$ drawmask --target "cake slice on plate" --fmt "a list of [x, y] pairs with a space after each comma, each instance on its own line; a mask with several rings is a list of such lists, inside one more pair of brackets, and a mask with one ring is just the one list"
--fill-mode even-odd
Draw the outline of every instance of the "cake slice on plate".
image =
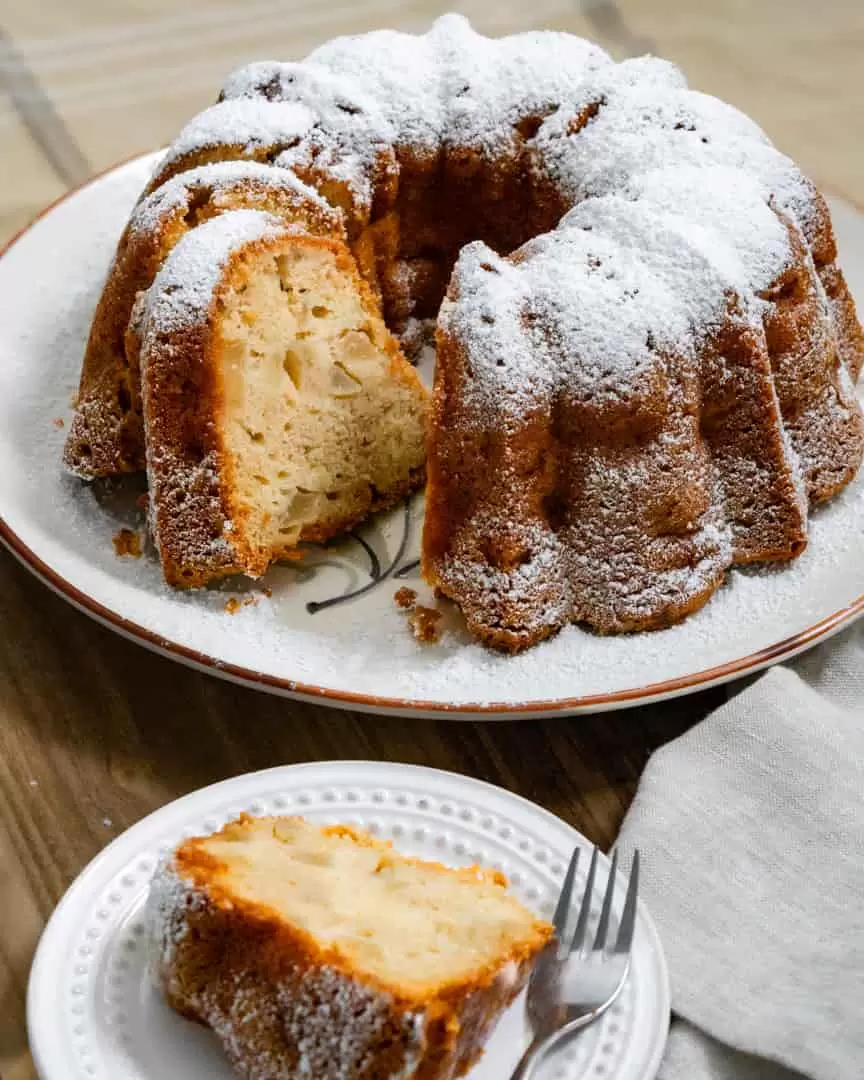
[[473, 868], [456, 870], [399, 856], [389, 845], [349, 826], [318, 827], [299, 818], [243, 817], [212, 836], [187, 840], [164, 862], [151, 887], [149, 911], [157, 977], [169, 1003], [180, 1013], [213, 1029], [234, 1066], [249, 1080], [384, 1080], [448, 1080], [465, 1074], [475, 1062], [498, 1017], [521, 991], [533, 960], [553, 931], [511, 896], [501, 873]]
[[148, 292], [143, 293], [127, 334], [127, 351], [140, 367], [152, 530], [168, 583], [192, 587], [233, 573], [260, 576], [272, 561], [291, 556], [302, 540], [324, 541], [403, 497], [423, 482], [428, 394], [386, 327], [345, 243], [290, 227], [262, 211], [240, 210], [222, 214], [187, 233], [174, 249]]

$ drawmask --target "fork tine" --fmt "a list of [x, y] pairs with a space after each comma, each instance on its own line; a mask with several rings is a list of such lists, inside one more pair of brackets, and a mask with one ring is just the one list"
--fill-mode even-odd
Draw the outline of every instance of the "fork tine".
[[581, 949], [585, 940], [588, 922], [590, 915], [591, 902], [598, 858], [598, 849], [594, 847], [587, 880], [576, 927], [570, 946], [571, 952]]
[[634, 934], [637, 910], [637, 902], [639, 879], [639, 852], [637, 848], [634, 852], [623, 912], [621, 919], [615, 951], [619, 953], [629, 953], [631, 948]]
[[608, 876], [606, 889], [599, 921], [593, 946], [594, 951], [604, 950], [609, 926], [617, 873], [618, 853], [617, 848], [613, 853], [612, 861]]
[[581, 849], [577, 845], [574, 849], [567, 869], [553, 917], [553, 922], [556, 936], [561, 943], [565, 935], [572, 902], [572, 895], [576, 871], [581, 853]]

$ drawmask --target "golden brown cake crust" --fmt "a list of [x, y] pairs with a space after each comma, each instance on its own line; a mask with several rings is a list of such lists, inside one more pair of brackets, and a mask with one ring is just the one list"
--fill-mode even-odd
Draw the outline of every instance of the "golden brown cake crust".
[[[317, 1080], [389, 1080], [396, 1075], [417, 1080], [454, 1080], [471, 1069], [501, 1012], [518, 996], [528, 976], [533, 959], [549, 938], [551, 927], [537, 920], [531, 932], [490, 967], [424, 993], [381, 980], [353, 965], [338, 949], [325, 949], [312, 935], [286, 922], [277, 911], [241, 898], [216, 882], [224, 868], [206, 849], [206, 840], [186, 840], [154, 880], [150, 903], [150, 919], [156, 954], [156, 973], [170, 1006], [188, 1018], [211, 1027], [219, 1037], [234, 1066], [248, 1080], [288, 1080], [292, 1077], [314, 1075]], [[337, 826], [329, 830], [387, 854], [390, 847], [351, 827]], [[454, 871], [439, 866], [440, 873], [465, 875], [467, 881], [476, 880], [476, 870]], [[224, 830], [243, 830], [253, 823], [245, 815]]]

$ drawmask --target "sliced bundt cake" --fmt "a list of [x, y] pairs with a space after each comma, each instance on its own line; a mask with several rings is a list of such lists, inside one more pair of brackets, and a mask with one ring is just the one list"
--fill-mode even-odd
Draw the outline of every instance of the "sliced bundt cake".
[[[864, 422], [854, 389], [864, 354], [864, 339], [841, 271], [827, 205], [814, 186], [753, 122], [729, 105], [691, 90], [675, 66], [648, 56], [615, 64], [600, 48], [567, 34], [536, 32], [490, 41], [460, 17], [447, 15], [422, 37], [385, 31], [327, 42], [301, 63], [256, 63], [230, 76], [217, 102], [189, 124], [158, 165], [121, 246], [95, 319], [65, 460], [82, 477], [138, 468], [160, 420], [155, 404], [142, 429], [137, 363], [141, 321], [129, 318], [136, 292], [146, 288], [177, 239], [224, 210], [267, 209], [311, 238], [329, 237], [357, 268], [344, 287], [396, 334], [414, 318], [438, 315], [438, 353], [423, 561], [426, 578], [461, 606], [473, 631], [490, 644], [520, 649], [574, 620], [611, 632], [667, 625], [703, 604], [736, 563], [793, 558], [806, 546], [809, 506], [838, 492], [855, 475], [864, 453]], [[196, 383], [180, 381], [178, 410], [197, 417]], [[193, 546], [194, 518], [190, 508], [172, 527]], [[185, 364], [179, 338], [160, 362], [165, 371]], [[157, 495], [163, 539], [178, 507]], [[258, 565], [222, 551], [224, 566]], [[300, 536], [325, 535], [304, 520]]]
[[176, 586], [196, 586], [235, 572], [258, 577], [274, 559], [290, 557], [301, 540], [325, 540], [412, 491], [423, 479], [427, 393], [388, 332], [345, 244], [288, 228], [272, 215], [250, 210], [228, 212], [191, 230], [174, 249], [143, 301], [137, 320], [152, 529], [167, 581]]

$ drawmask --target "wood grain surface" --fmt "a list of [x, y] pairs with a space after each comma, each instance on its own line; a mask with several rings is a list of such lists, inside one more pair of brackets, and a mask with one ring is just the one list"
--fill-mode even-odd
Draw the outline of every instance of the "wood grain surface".
[[[0, 553], [0, 1043], [2, 1080], [31, 1080], [35, 1075], [26, 1047], [24, 1004], [29, 963], [44, 922], [74, 877], [107, 842], [151, 810], [195, 788], [242, 772], [279, 764], [337, 758], [370, 758], [430, 765], [489, 780], [545, 805], [605, 848], [612, 842], [648, 756], [726, 698], [722, 688], [645, 709], [542, 721], [473, 723], [379, 718], [300, 704], [232, 686], [160, 658], [96, 625], [48, 591], [6, 554]], [[0, 137], [0, 240], [90, 171], [169, 139], [186, 117], [209, 100], [224, 71], [250, 58], [297, 56], [333, 34], [384, 25], [420, 29], [449, 6], [466, 11], [481, 29], [497, 33], [532, 26], [552, 26], [593, 36], [619, 55], [649, 47], [681, 63], [694, 84], [725, 96], [749, 112], [826, 187], [864, 204], [864, 148], [858, 116], [864, 87], [859, 70], [864, 46], [864, 8], [853, 0], [825, 0], [816, 23], [805, 0], [726, 0], [700, 5], [678, 0], [587, 0], [581, 4], [564, 0], [483, 0], [446, 6], [418, 0], [371, 0], [321, 6], [317, 0], [244, 4], [224, 0], [196, 0], [180, 8], [171, 0], [115, 4], [102, 0], [0, 0]]]

